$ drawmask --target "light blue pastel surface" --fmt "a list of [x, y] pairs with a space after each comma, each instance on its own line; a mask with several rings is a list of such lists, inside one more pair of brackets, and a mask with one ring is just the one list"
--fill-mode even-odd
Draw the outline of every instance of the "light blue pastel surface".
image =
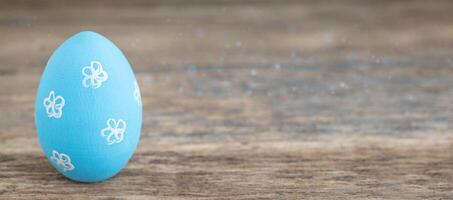
[[77, 34], [65, 41], [53, 54], [49, 60], [40, 81], [35, 104], [35, 120], [40, 144], [46, 156], [54, 167], [65, 176], [73, 180], [84, 182], [93, 182], [105, 180], [117, 174], [128, 162], [135, 150], [139, 140], [142, 120], [142, 107], [140, 93], [134, 74], [124, 54], [108, 39], [95, 32], [85, 31]]

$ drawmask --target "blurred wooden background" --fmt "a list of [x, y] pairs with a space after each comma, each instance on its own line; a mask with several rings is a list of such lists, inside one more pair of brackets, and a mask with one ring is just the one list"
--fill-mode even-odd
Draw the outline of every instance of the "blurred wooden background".
[[[451, 136], [453, 117], [453, 3], [446, 1], [300, 1], [238, 0], [212, 1], [206, 0], [174, 1], [53, 1], [7, 0], [0, 3], [0, 199], [91, 198], [200, 199], [453, 199], [453, 140]], [[135, 155], [125, 169], [112, 179], [98, 184], [80, 184], [65, 179], [50, 166], [40, 149], [34, 127], [33, 104], [40, 75], [52, 51], [68, 37], [82, 30], [94, 30], [112, 39], [127, 55], [136, 72], [141, 87], [144, 106], [144, 119], [141, 141]]]

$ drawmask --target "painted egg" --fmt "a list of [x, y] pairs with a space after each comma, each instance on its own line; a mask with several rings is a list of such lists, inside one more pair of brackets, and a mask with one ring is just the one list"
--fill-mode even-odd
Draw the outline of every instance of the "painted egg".
[[142, 117], [142, 109], [140, 92], [135, 76], [127, 59], [118, 47], [106, 38], [95, 32], [85, 31], [77, 34], [65, 41], [53, 54], [49, 60], [40, 81], [35, 104], [35, 119], [40, 145], [49, 161], [59, 172], [70, 179], [83, 182], [95, 182], [107, 179], [118, 173], [128, 162], [136, 148], [140, 136]]

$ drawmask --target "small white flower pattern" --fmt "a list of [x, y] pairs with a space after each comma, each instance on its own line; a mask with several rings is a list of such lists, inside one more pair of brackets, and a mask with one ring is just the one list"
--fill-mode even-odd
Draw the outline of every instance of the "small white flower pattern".
[[49, 96], [44, 99], [43, 104], [46, 109], [47, 114], [49, 118], [53, 118], [51, 117], [57, 118], [61, 118], [63, 111], [64, 110], [62, 110], [65, 104], [65, 101], [63, 97], [61, 96], [56, 96], [54, 90], [50, 91]]
[[138, 105], [141, 105], [141, 96], [139, 87], [137, 81], [134, 81], [134, 99], [137, 101]]
[[[83, 67], [81, 72], [83, 76], [82, 85], [85, 88], [94, 88], [92, 89], [100, 88], [104, 82], [108, 80], [108, 73], [103, 68], [102, 64], [98, 61], [91, 61], [89, 66]], [[111, 145], [121, 143], [125, 137], [126, 127], [126, 122], [122, 119], [117, 119], [109, 118], [106, 123], [107, 126], [100, 131], [100, 135], [106, 140], [107, 145]], [[48, 97], [44, 98], [43, 102], [48, 118], [61, 118], [63, 113], [63, 108], [65, 105], [65, 99], [61, 96], [56, 95], [55, 91], [51, 90]], [[66, 154], [57, 152], [56, 150], [53, 150], [50, 159], [52, 163], [54, 163], [55, 167], [64, 172], [72, 171], [76, 168], [71, 161], [71, 158]], [[140, 89], [137, 80], [134, 80], [134, 87], [133, 96], [138, 106], [142, 106]]]
[[108, 145], [112, 145], [113, 144], [122, 142], [122, 141], [124, 137], [124, 133], [126, 130], [126, 123], [124, 120], [120, 119], [116, 120], [111, 118], [107, 120], [107, 127], [103, 129], [102, 129], [100, 134], [104, 137], [105, 137]]
[[85, 66], [87, 67], [82, 68], [82, 74], [84, 77], [82, 81], [82, 83], [83, 87], [88, 88], [90, 87], [95, 89], [101, 87], [102, 83], [108, 79], [108, 72], [104, 71], [102, 66], [100, 62], [98, 61], [91, 61], [90, 66]]
[[63, 153], [60, 153], [54, 150], [52, 152], [51, 160], [60, 168], [65, 172], [67, 171], [71, 171], [75, 169], [74, 165], [71, 162], [71, 160], [69, 156]]

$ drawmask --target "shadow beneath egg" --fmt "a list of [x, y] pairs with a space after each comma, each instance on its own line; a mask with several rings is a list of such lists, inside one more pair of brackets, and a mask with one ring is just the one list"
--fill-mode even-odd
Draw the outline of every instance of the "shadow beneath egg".
[[48, 161], [45, 156], [27, 153], [12, 153], [10, 154], [0, 153], [0, 176], [3, 183], [11, 183], [20, 184], [24, 183], [31, 184], [45, 184], [53, 181], [66, 182], [72, 182], [63, 176], [56, 170], [52, 167]]
[[[50, 186], [52, 185], [60, 187], [69, 185], [73, 186], [94, 185], [98, 185], [110, 180], [115, 179], [115, 176], [104, 181], [91, 183], [75, 181], [65, 177], [55, 169], [43, 155], [32, 154], [28, 153], [11, 153], [13, 154], [0, 153], [0, 183], [13, 186], [15, 186], [10, 188], [20, 188], [20, 184], [27, 184], [45, 186]], [[4, 192], [0, 186], [0, 191], [4, 193]]]

